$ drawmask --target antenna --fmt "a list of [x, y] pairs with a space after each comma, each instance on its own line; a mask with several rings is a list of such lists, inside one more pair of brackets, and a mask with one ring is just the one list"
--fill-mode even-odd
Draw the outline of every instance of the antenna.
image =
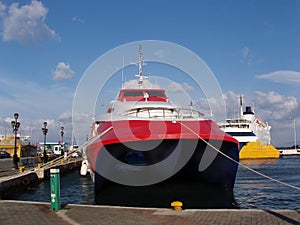
[[142, 47], [140, 43], [139, 48], [139, 79], [138, 84], [140, 88], [142, 88], [143, 80], [142, 67], [143, 63], [142, 56]]
[[252, 110], [255, 115], [255, 105], [253, 101], [252, 103]]
[[240, 115], [242, 119], [243, 113], [243, 97], [241, 93], [240, 98]]
[[142, 89], [143, 84], [143, 80], [144, 78], [148, 78], [147, 76], [143, 76], [142, 66], [145, 65], [142, 58], [142, 47], [140, 43], [139, 48], [139, 59], [138, 63], [136, 63], [139, 67], [139, 74], [138, 74], [134, 76], [139, 77], [138, 84], [140, 89], [141, 87]]
[[122, 90], [124, 87], [124, 81], [125, 83], [124, 78], [124, 57], [123, 55], [123, 60], [122, 73]]

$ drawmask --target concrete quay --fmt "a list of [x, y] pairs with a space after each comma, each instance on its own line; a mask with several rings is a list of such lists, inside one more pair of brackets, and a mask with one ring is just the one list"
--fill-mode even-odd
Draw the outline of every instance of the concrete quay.
[[188, 209], [180, 211], [176, 211], [171, 209], [145, 208], [118, 207], [87, 205], [77, 205], [73, 204], [65, 205], [60, 211], [52, 211], [50, 208], [50, 203], [14, 201], [4, 200], [0, 202], [0, 221], [7, 225], [33, 225], [37, 224], [50, 225], [56, 224], [63, 225], [93, 225], [97, 224], [102, 225], [127, 225], [177, 225], [197, 225], [235, 225], [239, 224], [252, 225], [252, 224], [275, 225], [300, 224], [300, 211], [292, 210], [251, 210], [219, 209], [214, 210], [212, 209], [203, 210], [193, 209]]

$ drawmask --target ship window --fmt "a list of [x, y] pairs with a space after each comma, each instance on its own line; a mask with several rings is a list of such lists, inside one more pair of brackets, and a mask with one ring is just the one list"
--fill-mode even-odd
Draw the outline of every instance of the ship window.
[[146, 92], [150, 95], [148, 96], [153, 96], [164, 97], [164, 93], [162, 92], [156, 92], [158, 91], [154, 92], [152, 91], [148, 91]]
[[141, 91], [135, 91], [131, 92], [124, 92], [124, 96], [126, 97], [131, 96], [143, 96], [143, 92]]
[[226, 132], [232, 136], [254, 136], [256, 135], [252, 132]]

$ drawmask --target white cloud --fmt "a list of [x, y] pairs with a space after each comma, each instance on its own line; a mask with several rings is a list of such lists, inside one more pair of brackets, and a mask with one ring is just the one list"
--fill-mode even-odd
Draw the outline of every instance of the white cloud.
[[3, 28], [2, 37], [4, 41], [9, 41], [13, 40], [22, 43], [38, 42], [42, 41], [46, 39], [58, 39], [58, 37], [54, 30], [50, 29], [45, 22], [46, 16], [49, 10], [43, 6], [42, 2], [37, 1], [33, 1], [27, 5], [19, 6], [19, 3], [15, 3], [11, 4], [8, 11], [6, 16], [3, 16]]
[[66, 121], [71, 122], [72, 122], [72, 112], [68, 111], [67, 112], [63, 112], [63, 113], [59, 115], [58, 119], [61, 121], [66, 122]]
[[175, 82], [173, 82], [168, 85], [168, 89], [167, 90], [171, 92], [181, 92], [185, 91], [192, 92], [194, 91], [194, 88], [190, 85], [188, 83], [184, 82], [180, 84]]
[[[226, 107], [226, 113], [228, 118], [236, 118], [240, 116], [240, 95], [242, 94], [238, 94], [233, 91], [230, 91], [226, 93], [223, 93], [223, 97], [225, 101]], [[243, 98], [243, 102], [246, 104], [248, 103], [244, 100], [244, 96]]]
[[4, 16], [6, 10], [6, 6], [1, 2], [0, 3], [0, 16]]
[[299, 107], [299, 102], [295, 97], [291, 96], [285, 96], [280, 94], [273, 91], [266, 93], [261, 92], [256, 90], [254, 99], [255, 105], [255, 111], [257, 116], [267, 122], [272, 126], [271, 131], [272, 144], [276, 146], [291, 146], [293, 143], [293, 124], [292, 119], [296, 117], [298, 122], [299, 118]]
[[173, 82], [169, 84], [167, 88], [168, 91], [171, 92], [183, 92], [184, 90], [181, 85], [175, 82]]
[[61, 113], [65, 111], [70, 111], [72, 106], [72, 102], [74, 91], [67, 88], [63, 88], [59, 86], [51, 86], [46, 88], [42, 85], [37, 83], [21, 80], [13, 80], [9, 78], [1, 77], [0, 81], [1, 89], [6, 91], [6, 95], [1, 95], [0, 100], [1, 104], [6, 107], [1, 108], [2, 115], [12, 116], [14, 112], [19, 112], [20, 115], [28, 117], [40, 118], [46, 115], [52, 115], [56, 117]]
[[276, 71], [266, 74], [256, 75], [256, 78], [260, 79], [264, 79], [272, 81], [272, 82], [290, 84], [300, 84], [300, 72], [295, 71], [283, 70], [279, 70], [281, 71]]
[[191, 92], [195, 91], [194, 87], [193, 87], [187, 83], [185, 82], [184, 81], [181, 85], [183, 89], [189, 92]]
[[250, 66], [250, 65], [259, 64], [263, 63], [264, 61], [264, 59], [257, 58], [249, 48], [245, 46], [242, 50], [242, 59], [241, 61], [245, 63]]
[[[289, 118], [296, 113], [299, 106], [299, 103], [296, 97], [290, 96], [287, 97], [273, 91], [266, 93], [259, 91], [255, 91], [255, 94], [252, 100], [250, 96], [246, 96], [242, 95], [243, 99], [243, 104], [244, 110], [246, 106], [250, 106], [254, 105], [254, 109], [257, 116], [258, 116], [263, 120], [283, 120]], [[240, 94], [236, 94], [233, 90], [223, 94], [226, 103], [227, 113], [228, 117], [236, 117], [240, 115]]]
[[242, 51], [243, 59], [247, 59], [249, 56], [249, 51], [250, 51], [248, 47], [244, 47]]
[[264, 93], [256, 90], [255, 95], [255, 106], [259, 108], [260, 108], [261, 112], [260, 113], [264, 118], [272, 120], [284, 120], [294, 115], [299, 106], [298, 100], [294, 97], [292, 96], [286, 97], [277, 93], [273, 91], [267, 92], [269, 93]]
[[19, 119], [21, 123], [20, 132], [24, 135], [32, 135], [32, 143], [38, 142], [44, 139], [41, 129], [44, 121], [47, 121], [49, 130], [47, 136], [47, 140], [51, 141], [55, 141], [59, 140], [59, 131], [60, 127], [57, 121], [60, 120], [65, 122], [64, 126], [65, 128], [65, 135], [66, 141], [70, 141], [71, 135], [71, 120], [68, 118], [72, 109], [72, 103], [74, 92], [73, 90], [59, 86], [54, 86], [46, 87], [34, 82], [15, 80], [1, 76], [0, 81], [1, 88], [5, 90], [6, 94], [0, 96], [0, 101], [2, 106], [6, 106], [1, 108], [1, 117], [6, 119], [0, 119], [0, 134], [4, 134], [6, 131], [9, 136], [12, 132], [10, 123], [15, 112], [19, 112]]
[[73, 77], [74, 77], [75, 73], [71, 68], [71, 66], [70, 65], [65, 63], [66, 62], [59, 62], [55, 70], [52, 75], [53, 76], [53, 80], [64, 80], [69, 79]]
[[205, 116], [210, 117], [217, 122], [224, 122], [228, 115], [226, 107], [226, 98], [227, 98], [224, 93], [223, 96], [219, 96], [218, 98], [212, 97], [211, 98], [203, 97], [199, 98], [195, 100], [195, 109], [196, 109], [203, 113]]
[[165, 54], [164, 50], [161, 49], [159, 50], [155, 52], [154, 51], [154, 55], [161, 59], [164, 58], [165, 58]]
[[82, 19], [78, 16], [73, 16], [72, 19], [73, 22], [81, 24], [84, 24], [84, 20]]

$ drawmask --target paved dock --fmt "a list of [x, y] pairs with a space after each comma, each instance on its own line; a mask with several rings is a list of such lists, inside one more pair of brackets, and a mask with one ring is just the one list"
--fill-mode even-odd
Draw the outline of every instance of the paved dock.
[[6, 159], [1, 159], [0, 162], [0, 178], [2, 177], [11, 176], [19, 173], [19, 170], [14, 169], [14, 166], [12, 158], [8, 158]]
[[224, 225], [247, 224], [245, 225], [260, 224], [280, 225], [287, 224], [300, 224], [300, 211], [294, 210], [234, 210], [220, 209], [214, 210], [210, 209], [206, 210], [198, 210], [189, 209], [180, 211], [176, 211], [169, 209], [143, 208], [117, 207], [86, 205], [79, 205], [71, 204], [64, 206], [60, 211], [52, 211], [50, 208], [50, 203], [14, 201], [5, 200], [0, 202], [0, 222], [7, 225], [42, 225], [52, 225], [56, 224], [61, 225], [93, 225], [97, 224], [102, 225], [161, 225], [182, 225], [211, 225]]

